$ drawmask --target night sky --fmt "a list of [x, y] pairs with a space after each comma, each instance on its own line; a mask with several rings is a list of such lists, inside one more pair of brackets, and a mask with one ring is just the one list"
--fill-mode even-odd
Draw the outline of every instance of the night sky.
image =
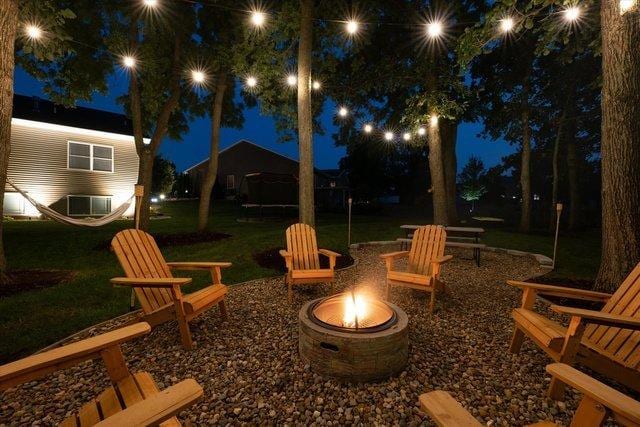
[[[274, 122], [270, 117], [261, 115], [258, 108], [245, 109], [245, 121], [243, 129], [222, 129], [221, 134], [221, 149], [226, 147], [241, 139], [245, 139], [289, 157], [298, 159], [296, 141], [284, 143], [278, 142]], [[183, 135], [182, 141], [175, 141], [167, 138], [163, 142], [160, 149], [162, 155], [175, 163], [179, 172], [208, 157], [210, 130], [210, 121], [208, 116], [191, 122], [188, 134]], [[484, 162], [487, 168], [500, 162], [501, 157], [514, 151], [513, 147], [502, 141], [489, 141], [476, 137], [481, 130], [481, 125], [464, 123], [459, 127], [457, 148], [458, 168], [461, 169], [471, 155], [479, 156]], [[335, 146], [331, 135], [336, 131], [331, 119], [335, 113], [335, 106], [328, 102], [321, 119], [326, 135], [315, 135], [314, 140], [314, 156], [316, 168], [325, 169], [337, 168], [339, 160], [345, 155], [345, 148]], [[127, 77], [123, 72], [110, 76], [108, 96], [96, 95], [91, 102], [83, 102], [78, 105], [99, 109], [122, 113], [123, 109], [115, 100], [119, 96], [126, 92], [128, 87]], [[42, 91], [42, 84], [18, 68], [16, 72], [14, 86], [16, 94], [45, 97]]]

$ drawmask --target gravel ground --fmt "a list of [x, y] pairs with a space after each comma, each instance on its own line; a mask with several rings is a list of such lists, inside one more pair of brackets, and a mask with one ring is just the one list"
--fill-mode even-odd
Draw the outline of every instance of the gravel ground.
[[[456, 259], [444, 267], [443, 274], [451, 293], [439, 299], [433, 316], [426, 313], [427, 294], [403, 289], [394, 290], [391, 299], [408, 313], [410, 325], [410, 355], [406, 371], [388, 381], [372, 384], [346, 384], [316, 375], [301, 360], [297, 351], [297, 313], [303, 302], [331, 293], [329, 286], [310, 286], [298, 288], [293, 305], [288, 305], [282, 279], [263, 279], [232, 287], [227, 298], [231, 321], [224, 323], [214, 308], [190, 324], [197, 349], [185, 352], [180, 345], [177, 326], [173, 321], [156, 328], [147, 336], [124, 345], [125, 355], [133, 371], [150, 371], [162, 389], [189, 376], [195, 378], [205, 389], [204, 399], [179, 416], [186, 424], [304, 424], [327, 425], [347, 424], [418, 425], [431, 423], [417, 405], [419, 394], [436, 389], [444, 389], [450, 392], [481, 421], [490, 425], [520, 425], [550, 418], [565, 425], [576, 407], [578, 396], [571, 390], [562, 404], [544, 398], [549, 379], [544, 373], [544, 367], [550, 360], [528, 340], [518, 356], [507, 352], [513, 325], [509, 315], [511, 309], [519, 304], [519, 292], [503, 283], [508, 279], [526, 279], [541, 273], [532, 257], [518, 257], [500, 253], [483, 253], [482, 266], [477, 268], [467, 252], [452, 251]], [[0, 395], [0, 425], [54, 424], [94, 396], [108, 384], [102, 363], [95, 360], [7, 391]], [[384, 267], [378, 253], [397, 250], [396, 246], [364, 247], [351, 253], [359, 261], [356, 267], [338, 273], [336, 289], [357, 284], [367, 284], [381, 293], [384, 280]], [[112, 323], [88, 331], [92, 334], [117, 326]]]

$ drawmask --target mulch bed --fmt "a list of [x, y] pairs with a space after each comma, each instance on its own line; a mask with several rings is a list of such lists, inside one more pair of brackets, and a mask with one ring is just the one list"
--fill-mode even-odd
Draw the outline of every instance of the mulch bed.
[[[279, 253], [279, 251], [285, 248], [278, 247], [280, 248], [273, 248], [258, 252], [253, 253], [252, 257], [261, 267], [275, 270], [280, 273], [286, 273], [286, 266], [283, 258]], [[345, 268], [354, 264], [354, 259], [348, 254], [341, 253], [341, 256], [336, 259], [336, 269], [340, 269]], [[320, 256], [320, 268], [328, 268], [329, 266], [327, 257]]]
[[[194, 378], [204, 389], [203, 399], [178, 415], [181, 421], [198, 425], [431, 425], [417, 403], [419, 394], [436, 389], [447, 390], [483, 424], [500, 426], [523, 425], [549, 419], [567, 425], [580, 397], [575, 391], [568, 391], [565, 402], [555, 402], [546, 398], [549, 377], [543, 368], [552, 360], [528, 339], [518, 355], [509, 354], [508, 348], [513, 328], [510, 311], [520, 304], [521, 291], [505, 284], [506, 279], [525, 280], [541, 272], [532, 257], [517, 257], [499, 253], [484, 253], [481, 267], [460, 257], [462, 252], [454, 250], [455, 259], [443, 267], [443, 278], [448, 284], [449, 294], [438, 296], [435, 313], [427, 314], [428, 295], [417, 291], [397, 289], [392, 292], [390, 300], [407, 312], [409, 319], [409, 360], [406, 369], [398, 376], [377, 383], [349, 384], [316, 374], [300, 357], [298, 351], [298, 311], [305, 302], [354, 285], [367, 284], [372, 291], [382, 295], [386, 270], [378, 254], [398, 250], [393, 246], [363, 248], [352, 253], [359, 261], [354, 268], [336, 272], [336, 286], [314, 285], [296, 287], [292, 304], [287, 303], [287, 290], [280, 278], [254, 280], [242, 285], [230, 286], [227, 301], [230, 320], [224, 323], [215, 307], [194, 320], [190, 327], [197, 347], [189, 352], [181, 347], [176, 322], [170, 322], [154, 328], [150, 334], [125, 344], [122, 349], [132, 371], [149, 371], [162, 389], [186, 378]], [[109, 383], [102, 363], [88, 362], [3, 392], [0, 396], [0, 425], [54, 424], [98, 394]], [[82, 336], [98, 334], [119, 326], [113, 321], [95, 328]], [[549, 313], [539, 302], [537, 309]]]
[[8, 283], [0, 287], [0, 297], [5, 297], [31, 290], [41, 289], [51, 287], [69, 282], [75, 278], [77, 272], [66, 270], [42, 270], [38, 269], [34, 270], [20, 269], [22, 270], [11, 270], [7, 272]]
[[[202, 243], [213, 242], [233, 237], [230, 234], [206, 231], [206, 232], [174, 233], [162, 233], [152, 234], [159, 247], [167, 247], [184, 246]], [[101, 242], [93, 248], [97, 250], [110, 250], [111, 240], [107, 240]]]

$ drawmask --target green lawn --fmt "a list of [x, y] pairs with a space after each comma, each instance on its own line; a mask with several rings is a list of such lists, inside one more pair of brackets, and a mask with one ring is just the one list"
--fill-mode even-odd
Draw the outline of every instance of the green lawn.
[[[13, 268], [65, 269], [78, 271], [74, 282], [47, 289], [26, 292], [0, 299], [0, 362], [11, 360], [34, 351], [88, 326], [124, 313], [128, 310], [129, 289], [110, 287], [109, 278], [120, 275], [121, 271], [114, 255], [107, 250], [95, 250], [96, 245], [111, 238], [118, 230], [131, 226], [130, 222], [121, 221], [96, 229], [71, 227], [47, 221], [13, 221], [6, 223], [5, 242], [9, 265]], [[252, 260], [252, 253], [282, 245], [287, 222], [240, 223], [235, 220], [242, 215], [238, 207], [225, 201], [217, 204], [213, 211], [212, 230], [231, 234], [231, 238], [216, 242], [162, 249], [167, 260], [223, 260], [233, 262], [234, 266], [223, 273], [224, 282], [230, 284], [276, 274], [273, 270], [261, 268]], [[595, 274], [599, 260], [599, 232], [593, 231], [578, 235], [561, 237], [557, 276], [577, 278], [590, 278]], [[395, 209], [392, 213], [369, 215], [354, 215], [351, 241], [390, 240], [401, 236], [400, 225], [407, 223], [428, 223], [428, 215]], [[551, 255], [553, 242], [549, 235], [523, 235], [496, 228], [488, 230], [485, 241], [489, 245], [536, 252]], [[170, 232], [191, 231], [195, 229], [197, 206], [195, 202], [168, 203], [162, 209], [171, 219], [152, 221], [152, 232]], [[322, 214], [316, 219], [320, 246], [346, 252], [347, 240], [346, 214]], [[197, 276], [191, 289], [204, 285], [207, 274]]]

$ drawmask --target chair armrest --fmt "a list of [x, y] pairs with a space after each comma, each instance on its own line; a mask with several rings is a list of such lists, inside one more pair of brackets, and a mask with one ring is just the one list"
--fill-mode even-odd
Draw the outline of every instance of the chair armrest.
[[609, 313], [598, 311], [577, 308], [555, 305], [551, 305], [551, 309], [559, 313], [582, 318], [588, 323], [592, 323], [596, 324], [634, 330], [640, 330], [640, 320], [634, 317]]
[[530, 289], [538, 293], [546, 295], [576, 299], [587, 300], [601, 302], [606, 302], [611, 296], [610, 294], [573, 288], [548, 285], [509, 280], [507, 283], [512, 286], [518, 287], [522, 289]]
[[409, 252], [410, 251], [398, 251], [396, 252], [387, 253], [383, 254], [380, 254], [380, 258], [384, 259], [395, 258], [401, 257], [408, 256]]
[[482, 426], [471, 414], [446, 391], [439, 390], [419, 395], [419, 401], [421, 410], [429, 415], [438, 426], [445, 427], [465, 427]]
[[640, 424], [640, 403], [628, 396], [602, 383], [580, 371], [568, 365], [561, 363], [553, 363], [546, 366], [547, 372], [561, 381], [594, 400], [609, 409], [616, 414], [621, 416], [635, 424]]
[[190, 284], [193, 280], [190, 278], [136, 278], [116, 277], [118, 278], [113, 278], [109, 281], [115, 286], [147, 287], [166, 288], [171, 288], [174, 286], [180, 286]]
[[451, 255], [445, 255], [443, 256], [431, 261], [433, 263], [438, 264], [442, 264], [447, 262], [453, 259], [453, 256]]
[[212, 268], [228, 268], [232, 266], [232, 262], [168, 262], [167, 264], [171, 269], [182, 270], [208, 270]]
[[63, 346], [0, 366], [0, 391], [27, 381], [31, 381], [58, 370], [73, 366], [84, 361], [100, 357], [102, 350], [120, 345], [122, 343], [146, 334], [150, 332], [151, 328], [147, 322], [141, 322]]
[[102, 427], [111, 426], [115, 427], [127, 425], [134, 426], [155, 426], [175, 416], [183, 410], [190, 406], [202, 397], [203, 393], [202, 387], [193, 379], [187, 379], [162, 391], [134, 404], [96, 424]]
[[326, 249], [320, 249], [319, 248], [318, 253], [328, 257], [340, 257], [343, 256], [339, 253]]
[[279, 249], [279, 254], [284, 258], [291, 258], [292, 256], [292, 254], [283, 249], [281, 249], [280, 251]]

